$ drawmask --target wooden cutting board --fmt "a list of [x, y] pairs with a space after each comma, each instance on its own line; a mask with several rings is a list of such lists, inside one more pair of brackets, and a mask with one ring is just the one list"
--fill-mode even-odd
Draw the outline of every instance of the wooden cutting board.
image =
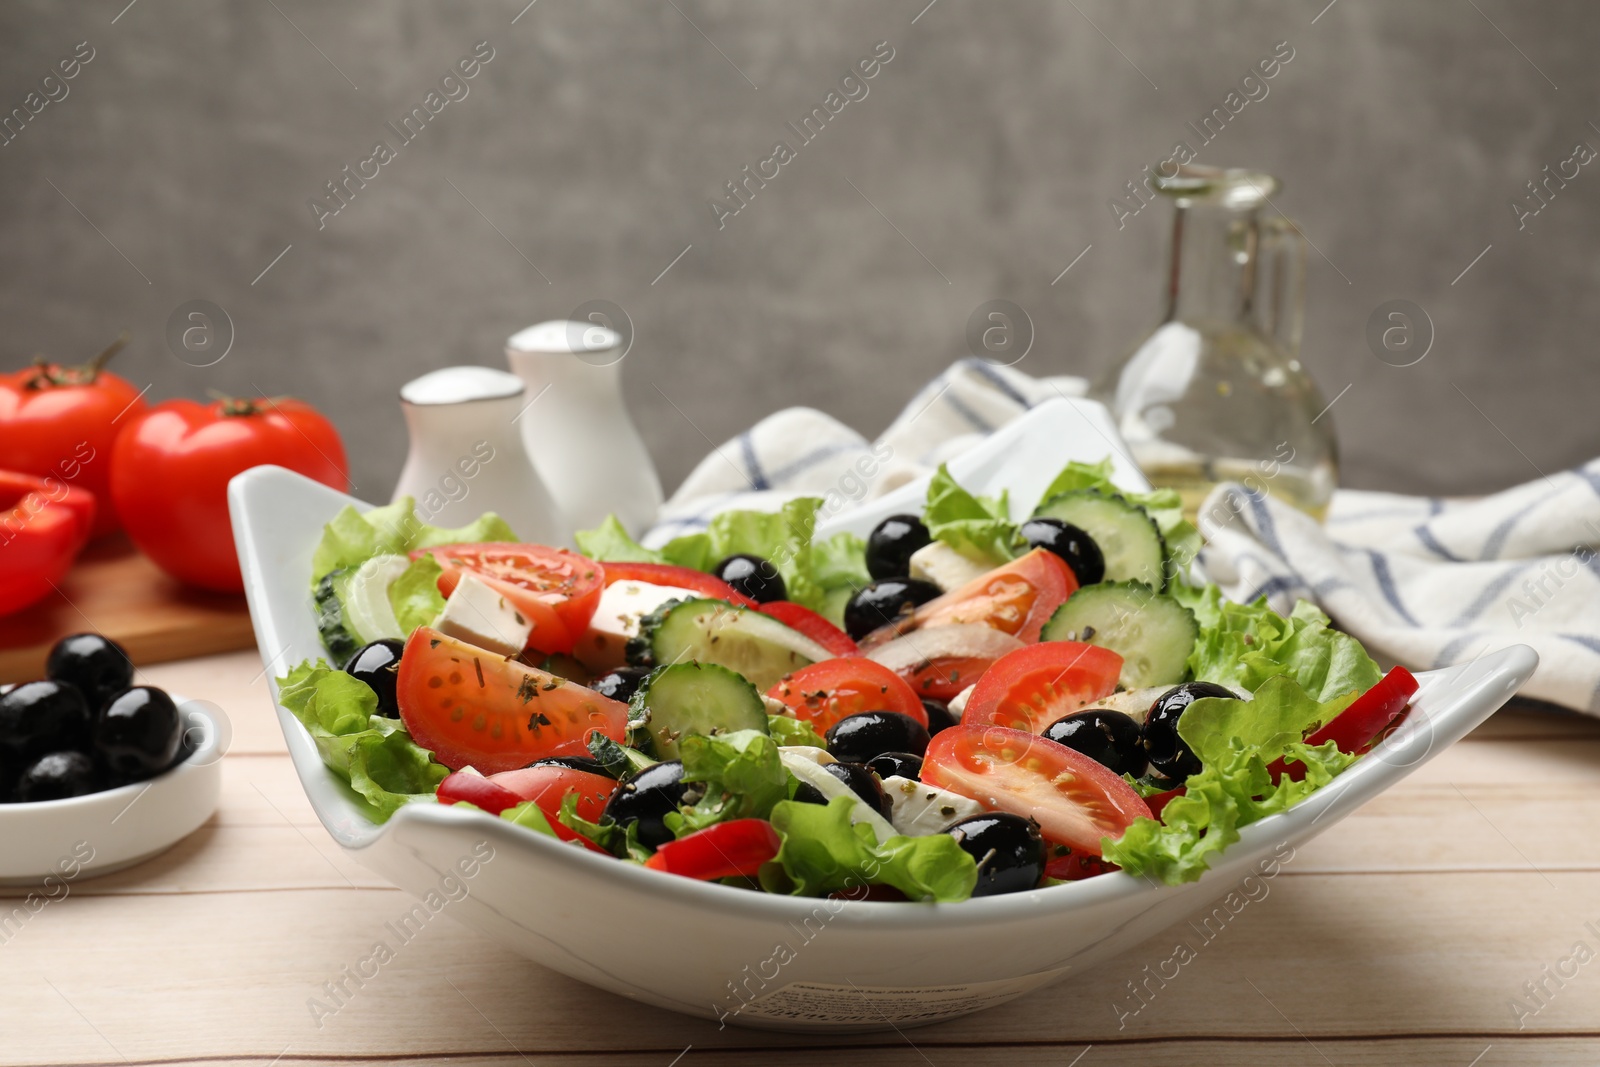
[[90, 545], [79, 559], [57, 592], [22, 612], [0, 618], [0, 684], [42, 678], [45, 659], [54, 642], [71, 633], [96, 631], [121, 643], [137, 666], [253, 647], [255, 640], [244, 596], [207, 592], [185, 587], [163, 573], [121, 534]]

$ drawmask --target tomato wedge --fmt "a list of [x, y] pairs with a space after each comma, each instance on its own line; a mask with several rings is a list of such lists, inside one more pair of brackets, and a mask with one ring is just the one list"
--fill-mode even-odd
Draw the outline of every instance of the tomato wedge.
[[539, 757], [588, 754], [586, 739], [596, 731], [621, 742], [627, 729], [628, 706], [552, 674], [489, 653], [427, 627], [418, 627], [406, 644], [397, 677], [397, 702], [401, 718], [417, 744], [432, 751], [440, 762], [453, 769], [471, 766], [486, 774], [522, 768]]
[[606, 587], [623, 580], [644, 582], [648, 584], [692, 590], [710, 598], [726, 600], [744, 607], [760, 607], [756, 602], [713, 575], [685, 567], [647, 562], [606, 562], [604, 566], [604, 578]]
[[860, 652], [855, 641], [821, 615], [801, 605], [788, 601], [774, 601], [754, 605], [758, 611], [772, 617], [813, 640], [836, 656], [853, 656]]
[[932, 739], [924, 758], [922, 781], [968, 796], [991, 809], [1010, 812], [1037, 820], [1044, 836], [1084, 855], [1100, 856], [1102, 838], [1119, 838], [1137, 817], [1150, 815], [1148, 806], [1123, 779], [1090, 757], [1039, 736], [998, 726], [963, 724], [940, 732]]
[[782, 702], [800, 719], [809, 722], [818, 733], [824, 733], [844, 717], [870, 711], [887, 711], [900, 713], [928, 726], [926, 710], [914, 689], [892, 670], [874, 661], [857, 656], [825, 660], [808, 665], [785, 676], [768, 691], [767, 696]]
[[[1307, 745], [1319, 746], [1333, 740], [1342, 752], [1359, 753], [1372, 744], [1399, 717], [1419, 688], [1418, 680], [1405, 667], [1395, 666], [1375, 685], [1359, 697], [1334, 719], [1306, 738]], [[1297, 761], [1287, 763], [1280, 759], [1269, 768], [1275, 782], [1284, 773], [1293, 780], [1303, 780], [1306, 770], [1305, 765]]]
[[1114, 651], [1085, 643], [1061, 641], [1026, 646], [1001, 658], [979, 679], [963, 713], [963, 723], [990, 724], [1040, 734], [1053, 722], [1115, 691], [1124, 659]]
[[913, 630], [946, 625], [978, 623], [1031, 643], [1038, 640], [1044, 624], [1078, 587], [1074, 575], [1058, 555], [1044, 549], [1037, 549], [921, 606], [906, 620], [879, 629], [861, 643], [867, 648]]
[[747, 818], [716, 824], [661, 846], [644, 864], [651, 869], [703, 880], [737, 876], [755, 877], [763, 864], [776, 857], [782, 841], [770, 823], [763, 819]]
[[561, 806], [567, 794], [577, 793], [576, 813], [587, 821], [597, 822], [618, 782], [606, 776], [559, 765], [536, 765], [502, 772], [487, 777], [470, 771], [455, 771], [441, 782], [436, 795], [439, 802], [445, 804], [469, 802], [495, 816], [526, 801], [536, 803], [559, 839], [570, 841], [574, 839], [593, 851], [604, 851], [559, 821]]
[[1097, 856], [1084, 855], [1071, 851], [1067, 855], [1048, 859], [1045, 869], [1046, 877], [1061, 881], [1076, 881], [1115, 871], [1121, 869], [1117, 865], [1109, 863]]
[[534, 625], [527, 645], [547, 653], [572, 652], [596, 610], [607, 576], [600, 564], [567, 550], [531, 544], [487, 543], [463, 543], [420, 549], [411, 553], [412, 559], [431, 554], [444, 570], [437, 583], [442, 594], [449, 597], [464, 574], [471, 573], [503, 594]]
[[905, 635], [873, 648], [867, 654], [871, 659], [888, 667], [907, 681], [920, 698], [948, 701], [973, 684], [1000, 658], [1025, 646], [1016, 638], [979, 623], [934, 627]]

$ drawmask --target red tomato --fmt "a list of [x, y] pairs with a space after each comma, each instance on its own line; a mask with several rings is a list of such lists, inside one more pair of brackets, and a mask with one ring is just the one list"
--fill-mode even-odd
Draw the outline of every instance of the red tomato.
[[963, 723], [991, 724], [1041, 734], [1051, 723], [1115, 691], [1124, 659], [1114, 651], [1080, 642], [1047, 642], [1024, 647], [1001, 658], [978, 680], [962, 715]]
[[817, 662], [786, 675], [768, 691], [767, 695], [785, 704], [799, 719], [810, 722], [818, 733], [824, 733], [844, 717], [869, 711], [889, 711], [906, 715], [927, 726], [926, 711], [916, 693], [903, 679], [885, 666], [861, 657], [843, 657]]
[[1031, 643], [1038, 640], [1044, 624], [1077, 588], [1076, 578], [1060, 557], [1045, 549], [1037, 549], [919, 607], [908, 620], [881, 628], [862, 642], [864, 647], [880, 644], [902, 633], [936, 626], [979, 623]]
[[776, 856], [783, 842], [770, 823], [763, 819], [747, 818], [716, 824], [664, 845], [646, 861], [645, 866], [660, 871], [703, 880], [711, 880], [735, 876], [755, 877], [763, 864]]
[[417, 744], [432, 751], [440, 762], [455, 770], [469, 765], [486, 774], [514, 770], [546, 756], [588, 755], [587, 738], [596, 731], [621, 742], [627, 727], [628, 706], [552, 674], [489, 653], [427, 627], [418, 627], [405, 646], [397, 679], [397, 702], [401, 718]]
[[436, 798], [439, 803], [450, 805], [461, 803], [469, 803], [491, 814], [497, 815], [523, 802], [524, 798], [495, 782], [490, 778], [474, 771], [454, 771], [441, 781], [436, 791]]
[[1085, 855], [1100, 856], [1102, 837], [1118, 838], [1140, 816], [1149, 817], [1149, 807], [1121, 777], [1089, 757], [1037, 735], [992, 725], [962, 724], [935, 734], [924, 757], [922, 780], [972, 798], [989, 808], [1034, 818], [1045, 837]]
[[607, 575], [603, 566], [571, 551], [532, 544], [480, 543], [447, 545], [413, 551], [413, 559], [431, 553], [443, 569], [437, 585], [447, 598], [454, 590], [463, 574], [470, 573], [495, 588], [534, 625], [527, 645], [546, 653], [570, 653], [585, 631], [599, 603]]
[[816, 642], [835, 656], [852, 656], [860, 653], [856, 643], [847, 634], [820, 615], [798, 604], [788, 601], [775, 601], [753, 605], [759, 611], [774, 618]]
[[56, 477], [38, 477], [0, 470], [0, 616], [15, 612], [45, 597], [63, 579], [94, 528], [96, 500], [87, 490], [72, 487]]
[[1064, 881], [1073, 881], [1085, 879], [1121, 869], [1117, 865], [1106, 862], [1101, 857], [1070, 852], [1066, 855], [1049, 859], [1045, 868], [1045, 873], [1048, 878]]
[[983, 625], [969, 624], [935, 627], [905, 635], [871, 649], [869, 657], [893, 670], [908, 682], [919, 697], [947, 701], [975, 683], [998, 659], [1025, 646], [1016, 638]]
[[625, 579], [654, 585], [667, 586], [691, 590], [709, 598], [726, 600], [744, 607], [759, 607], [755, 601], [737, 591], [717, 577], [691, 568], [656, 563], [613, 561], [604, 564], [606, 586]]
[[[1366, 749], [1399, 717], [1420, 687], [1416, 679], [1405, 667], [1396, 666], [1374, 686], [1359, 697], [1334, 719], [1306, 738], [1307, 745], [1318, 746], [1334, 740], [1341, 752], [1358, 753]], [[1305, 765], [1298, 761], [1286, 764], [1281, 758], [1269, 768], [1275, 781], [1285, 773], [1293, 780], [1303, 780], [1306, 770]]]
[[256, 465], [276, 464], [343, 491], [348, 485], [348, 469], [343, 447], [334, 426], [307, 404], [291, 399], [230, 399], [204, 403], [188, 400], [168, 400], [136, 418], [124, 420], [111, 460], [111, 494], [117, 511], [135, 544], [167, 573], [184, 582], [221, 592], [239, 592], [243, 588], [228, 509], [227, 486], [232, 477]]
[[[0, 376], [0, 461], [8, 469], [41, 477], [57, 477], [93, 494], [99, 504], [93, 533], [96, 537], [117, 529], [118, 517], [110, 490], [113, 448], [119, 429], [146, 409], [140, 390], [102, 367], [127, 342], [125, 335], [85, 366], [71, 367], [41, 362], [27, 369]], [[231, 554], [231, 533], [224, 538]]]

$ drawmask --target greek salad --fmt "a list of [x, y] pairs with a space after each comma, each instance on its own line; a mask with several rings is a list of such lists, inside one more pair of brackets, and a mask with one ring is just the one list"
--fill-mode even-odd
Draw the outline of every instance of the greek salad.
[[814, 536], [820, 499], [795, 499], [773, 514], [733, 510], [655, 550], [635, 542], [615, 519], [576, 536], [579, 551], [523, 543], [492, 513], [456, 531], [417, 524], [410, 499], [363, 513], [348, 508], [326, 527], [309, 576], [326, 658], [303, 662], [278, 681], [281, 702], [307, 727], [323, 758], [376, 822], [417, 801], [472, 807], [580, 847], [671, 874], [775, 893], [949, 902], [1082, 879], [1119, 869], [1172, 884], [1197, 879], [1246, 824], [1290, 807], [1343, 771], [1401, 718], [1418, 683], [1402, 667], [1385, 674], [1359, 644], [1308, 602], [1282, 617], [1264, 603], [1234, 604], [1188, 575], [1201, 539], [1171, 490], [1137, 495], [1117, 489], [1108, 464], [1069, 464], [1020, 523], [1008, 502], [968, 493], [941, 467], [920, 513], [887, 518], [867, 536]]

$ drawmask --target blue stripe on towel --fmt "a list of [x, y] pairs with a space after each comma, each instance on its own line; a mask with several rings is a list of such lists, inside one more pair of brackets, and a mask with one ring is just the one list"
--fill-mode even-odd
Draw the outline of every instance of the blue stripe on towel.
[[1266, 541], [1269, 548], [1281, 559], [1288, 564], [1288, 555], [1283, 549], [1277, 537], [1274, 522], [1265, 504], [1265, 494], [1247, 489], [1244, 494], [1252, 509], [1259, 531]]
[[1495, 577], [1487, 586], [1482, 589], [1472, 603], [1448, 625], [1453, 628], [1461, 627], [1475, 620], [1508, 588], [1523, 575], [1539, 563], [1534, 562], [1520, 565]]
[[1425, 525], [1420, 525], [1413, 528], [1413, 532], [1423, 546], [1436, 555], [1450, 562], [1462, 563], [1467, 561], [1452, 552], [1440, 543], [1431, 530]]
[[1483, 636], [1480, 632], [1469, 631], [1452, 640], [1440, 650], [1432, 664], [1432, 669], [1440, 669], [1452, 665], [1462, 650], [1468, 645]]
[[982, 417], [967, 404], [959, 398], [951, 390], [945, 392], [940, 399], [969, 422], [980, 431], [986, 434], [992, 432], [996, 428]]
[[766, 490], [772, 488], [757, 458], [752, 437], [748, 431], [739, 436], [738, 440], [742, 455], [748, 470], [753, 490]]
[[1003, 394], [1026, 409], [1033, 407], [1028, 399], [1006, 380], [993, 365], [977, 357], [969, 357], [959, 361], [961, 365], [981, 376]]
[[1506, 541], [1517, 524], [1531, 512], [1561, 493], [1560, 489], [1554, 489], [1531, 504], [1507, 517], [1493, 530], [1484, 545], [1479, 557], [1481, 561], [1498, 559]]
[[1270, 597], [1278, 593], [1298, 589], [1310, 590], [1306, 583], [1297, 576], [1278, 576], [1270, 579], [1258, 587], [1247, 597], [1241, 601], [1246, 604], [1253, 603], [1262, 596]]
[[1421, 623], [1413, 616], [1400, 599], [1394, 579], [1386, 558], [1376, 551], [1369, 549], [1358, 549], [1369, 558], [1374, 576], [1384, 597], [1399, 616], [1414, 627], [1421, 627]]

